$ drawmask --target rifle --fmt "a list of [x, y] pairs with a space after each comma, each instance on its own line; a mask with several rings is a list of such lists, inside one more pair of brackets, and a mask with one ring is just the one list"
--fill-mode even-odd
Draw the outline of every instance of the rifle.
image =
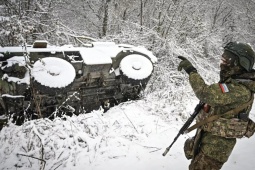
[[203, 107], [205, 103], [204, 103], [200, 101], [195, 108], [193, 113], [188, 119], [179, 131], [179, 132], [175, 138], [174, 139], [170, 146], [166, 148], [165, 152], [161, 155], [165, 156], [169, 151], [172, 146], [176, 141], [180, 135], [186, 133], [186, 131], [193, 121]]

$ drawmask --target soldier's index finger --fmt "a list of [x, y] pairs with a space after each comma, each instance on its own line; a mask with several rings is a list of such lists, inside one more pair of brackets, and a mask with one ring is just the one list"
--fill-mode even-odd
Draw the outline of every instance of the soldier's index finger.
[[178, 56], [178, 58], [182, 60], [186, 60], [186, 58], [182, 56]]

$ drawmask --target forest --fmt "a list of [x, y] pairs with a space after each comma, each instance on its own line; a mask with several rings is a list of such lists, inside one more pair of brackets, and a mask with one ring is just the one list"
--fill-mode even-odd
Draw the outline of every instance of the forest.
[[[151, 82], [147, 87], [147, 92], [153, 92], [157, 88], [157, 93], [153, 95], [159, 98], [177, 98], [172, 94], [165, 94], [165, 91], [173, 91], [168, 84], [171, 84], [173, 88], [180, 85], [179, 81], [183, 83], [180, 76], [175, 76], [176, 65], [179, 61], [176, 55], [182, 55], [189, 58], [198, 69], [203, 72], [214, 71], [204, 75], [206, 81], [211, 82], [217, 80], [217, 75], [212, 73], [217, 72], [219, 60], [224, 44], [230, 41], [237, 41], [249, 43], [252, 45], [255, 43], [255, 1], [253, 0], [75, 0], [71, 1], [67, 0], [0, 0], [0, 46], [15, 46], [24, 44], [31, 44], [36, 40], [46, 40], [53, 45], [58, 45], [71, 44], [77, 46], [83, 46], [85, 43], [93, 41], [112, 41], [118, 43], [124, 43], [143, 46], [152, 51], [158, 59], [158, 63], [155, 69]], [[198, 65], [199, 61], [204, 64]]]
[[25, 43], [30, 44], [37, 40], [46, 40], [54, 45], [71, 44], [81, 46], [86, 42], [95, 41], [113, 41], [117, 43], [126, 43], [144, 46], [149, 49], [158, 57], [160, 66], [155, 74], [161, 74], [162, 70], [169, 72], [177, 61], [176, 55], [181, 55], [192, 56], [192, 58], [205, 58], [211, 62], [217, 60], [221, 52], [221, 47], [226, 43], [230, 41], [239, 41], [254, 44], [255, 28], [255, 0], [75, 0], [71, 1], [67, 0], [0, 0], [0, 46], [16, 46]]
[[87, 41], [100, 40], [114, 41], [124, 43], [126, 42], [138, 45], [143, 45], [157, 53], [164, 51], [166, 52], [167, 46], [172, 43], [182, 47], [187, 47], [191, 44], [198, 48], [204, 48], [204, 55], [210, 55], [208, 52], [214, 44], [211, 43], [216, 40], [224, 43], [235, 40], [248, 42], [254, 44], [254, 36], [255, 26], [254, 22], [255, 4], [255, 0], [75, 0], [71, 1], [65, 0], [0, 0], [0, 46], [10, 46], [19, 45], [25, 42], [30, 43], [38, 39], [44, 39], [56, 45], [60, 45], [68, 43], [79, 45]]
[[[184, 122], [193, 110], [197, 100], [189, 84], [187, 75], [177, 71], [177, 66], [180, 61], [177, 56], [182, 55], [189, 59], [207, 83], [218, 82], [219, 60], [225, 44], [231, 41], [236, 41], [250, 43], [254, 48], [255, 40], [255, 0], [71, 0], [0, 0], [0, 47], [17, 46], [31, 44], [36, 40], [46, 40], [52, 45], [64, 45], [85, 46], [88, 42], [105, 41], [147, 47], [158, 59], [153, 74], [142, 95], [142, 100], [128, 102], [114, 107], [106, 113], [96, 110], [91, 113], [78, 116], [68, 117], [64, 120], [57, 118], [52, 121], [41, 119], [27, 122], [22, 126], [17, 126], [10, 124], [0, 132], [0, 163], [3, 169], [19, 168], [24, 169], [87, 169], [102, 170], [107, 166], [110, 170], [120, 166], [124, 169], [137, 169], [148, 166], [154, 169], [170, 169], [174, 166], [178, 165], [177, 169], [186, 169], [189, 163], [184, 157], [182, 149], [184, 141], [189, 135], [184, 135], [165, 159], [162, 158], [163, 149], [168, 145]], [[244, 143], [238, 145], [225, 169], [254, 169], [254, 164], [251, 164], [254, 153], [254, 148], [246, 149], [253, 144], [243, 139]]]
[[[188, 84], [182, 77], [176, 74], [176, 67], [179, 62], [178, 55], [182, 55], [190, 59], [199, 71], [208, 73], [204, 77], [208, 83], [217, 81], [217, 76], [219, 60], [222, 53], [222, 48], [228, 41], [237, 41], [249, 43], [253, 46], [255, 42], [255, 0], [75, 0], [71, 1], [67, 0], [0, 0], [0, 46], [16, 46], [24, 44], [31, 44], [36, 40], [46, 40], [53, 45], [58, 45], [71, 44], [75, 46], [83, 46], [85, 43], [93, 41], [112, 41], [116, 43], [124, 43], [143, 46], [152, 51], [154, 55], [158, 58], [158, 63], [154, 70], [154, 74], [151, 79], [151, 83], [147, 85], [147, 94], [154, 91], [153, 96], [157, 98], [170, 100], [178, 98], [174, 93], [165, 93], [174, 90], [181, 84]], [[180, 99], [188, 93], [187, 91], [181, 95], [177, 95]]]

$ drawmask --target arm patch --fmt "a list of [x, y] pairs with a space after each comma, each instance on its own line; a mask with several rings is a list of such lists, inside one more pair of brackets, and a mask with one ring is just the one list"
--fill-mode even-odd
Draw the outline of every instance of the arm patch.
[[226, 84], [224, 83], [220, 83], [219, 85], [221, 89], [222, 93], [226, 93], [230, 91], [229, 90]]

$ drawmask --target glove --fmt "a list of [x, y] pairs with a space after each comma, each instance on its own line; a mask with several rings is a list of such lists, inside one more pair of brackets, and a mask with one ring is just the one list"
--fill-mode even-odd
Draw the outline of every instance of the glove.
[[249, 119], [247, 127], [247, 130], [245, 134], [244, 135], [245, 137], [250, 138], [255, 132], [255, 122], [252, 121], [254, 120]]
[[185, 57], [181, 56], [178, 56], [178, 58], [182, 60], [179, 64], [178, 69], [178, 71], [181, 71], [183, 69], [189, 74], [192, 72], [197, 72], [196, 68], [194, 68], [194, 67], [189, 60], [188, 61]]

